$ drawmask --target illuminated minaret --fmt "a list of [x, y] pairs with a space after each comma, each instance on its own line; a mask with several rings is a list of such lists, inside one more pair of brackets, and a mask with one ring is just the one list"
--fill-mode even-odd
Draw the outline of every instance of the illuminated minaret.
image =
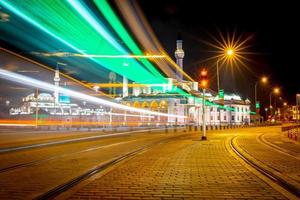
[[54, 91], [55, 104], [58, 104], [59, 102], [59, 91], [58, 86], [59, 88], [59, 83], [60, 79], [58, 65], [55, 71], [54, 82], [54, 84], [56, 87]]
[[[176, 49], [175, 53], [176, 61], [177, 65], [183, 70], [183, 64], [184, 52], [182, 48], [182, 44], [183, 42], [180, 34], [178, 33], [177, 39], [176, 42]], [[177, 70], [176, 69], [176, 73], [180, 80], [184, 79], [183, 78], [182, 73], [181, 73]]]

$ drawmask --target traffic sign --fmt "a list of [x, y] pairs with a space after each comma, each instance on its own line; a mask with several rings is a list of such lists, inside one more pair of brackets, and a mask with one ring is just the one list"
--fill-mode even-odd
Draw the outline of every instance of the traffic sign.
[[255, 105], [256, 109], [259, 109], [260, 107], [260, 102], [258, 100]]
[[224, 89], [220, 89], [219, 92], [219, 97], [220, 99], [224, 99]]

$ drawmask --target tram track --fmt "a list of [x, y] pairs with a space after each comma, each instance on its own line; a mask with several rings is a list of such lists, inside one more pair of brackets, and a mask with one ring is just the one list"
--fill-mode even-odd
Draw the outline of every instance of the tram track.
[[267, 146], [278, 152], [291, 157], [295, 159], [300, 160], [300, 157], [299, 157], [292, 154], [296, 154], [296, 152], [289, 150], [284, 149], [268, 141], [264, 138], [267, 133], [262, 133], [264, 134], [261, 134], [257, 137], [258, 141], [266, 146]]
[[248, 158], [248, 156], [244, 155], [239, 148], [235, 143], [237, 136], [235, 136], [231, 138], [229, 142], [229, 145], [232, 151], [241, 159], [247, 164], [253, 168], [262, 175], [267, 178], [274, 183], [275, 183], [282, 188], [287, 191], [294, 196], [298, 198], [300, 198], [300, 188], [294, 185], [283, 178], [279, 176], [267, 169], [263, 167], [259, 164]]
[[144, 133], [150, 131], [156, 131], [163, 130], [162, 128], [158, 128], [156, 129], [150, 129], [138, 130], [121, 132], [110, 134], [97, 135], [84, 137], [74, 138], [70, 139], [66, 139], [58, 141], [51, 141], [44, 143], [39, 143], [27, 145], [16, 146], [10, 147], [0, 148], [0, 155], [2, 154], [14, 152], [19, 151], [29, 150], [31, 149], [40, 148], [65, 144], [80, 142], [85, 141], [91, 141], [93, 140], [106, 138], [113, 137], [123, 136], [135, 133]]
[[[104, 145], [95, 145], [91, 147], [86, 148], [82, 150], [58, 155], [50, 156], [45, 158], [21, 163], [1, 168], [0, 169], [0, 174], [23, 168], [31, 167], [39, 165], [50, 161], [59, 159], [80, 154], [98, 150], [107, 148], [120, 145], [125, 144], [132, 142], [137, 141], [137, 139], [133, 140], [132, 140], [120, 142]], [[81, 142], [92, 141], [92, 139], [96, 140], [109, 137], [109, 136], [114, 137], [118, 136], [122, 136], [130, 134], [130, 132], [123, 132], [119, 134], [118, 133], [114, 134], [107, 135], [95, 136], [91, 136], [82, 138], [70, 139], [57, 142], [53, 143], [54, 142], [50, 142], [49, 145], [47, 143], [43, 143], [43, 145], [38, 145], [38, 147], [32, 147], [32, 145], [28, 146], [28, 150], [32, 149], [45, 147], [50, 146], [55, 146], [55, 144], [59, 145], [72, 143], [77, 142]], [[140, 133], [144, 133], [150, 130], [141, 130]], [[21, 150], [12, 150], [12, 152], [19, 151]], [[25, 148], [20, 149], [25, 151]], [[160, 129], [153, 129], [156, 130], [162, 130]]]
[[92, 176], [99, 173], [124, 161], [134, 157], [135, 156], [150, 149], [155, 146], [160, 144], [164, 144], [169, 142], [174, 139], [187, 136], [189, 134], [182, 134], [180, 135], [174, 136], [162, 139], [162, 140], [150, 143], [150, 144], [143, 146], [135, 150], [128, 152], [109, 161], [103, 163], [72, 179], [64, 183], [57, 186], [46, 192], [41, 194], [35, 198], [33, 199], [40, 200], [49, 199], [53, 199], [59, 195], [69, 190], [80, 183]]
[[28, 162], [25, 162], [20, 164], [14, 165], [0, 169], [0, 174], [6, 172], [22, 168], [30, 167], [45, 163], [53, 160], [75, 155], [82, 153], [93, 151], [106, 148], [115, 146], [132, 142], [136, 141], [138, 140], [130, 140], [130, 141], [114, 143], [113, 144], [98, 146], [96, 146], [79, 151], [70, 153], [63, 154], [61, 155], [53, 156], [43, 159], [36, 160]]

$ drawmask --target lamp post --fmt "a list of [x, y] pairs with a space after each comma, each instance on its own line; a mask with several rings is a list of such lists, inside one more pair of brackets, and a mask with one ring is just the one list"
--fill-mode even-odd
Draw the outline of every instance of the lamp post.
[[[235, 50], [232, 48], [227, 48], [229, 49], [225, 49], [225, 50], [222, 57], [220, 58], [225, 58], [223, 57], [230, 59], [230, 58], [234, 58], [235, 54]], [[220, 56], [217, 60], [216, 64], [217, 68], [217, 80], [218, 94], [219, 96], [220, 90], [220, 83], [219, 70], [219, 66]], [[219, 122], [221, 126], [221, 109], [219, 109]]]
[[[229, 49], [225, 49], [223, 54], [221, 58], [223, 59], [226, 58], [231, 59], [229, 58], [234, 58], [235, 54], [235, 50], [232, 48], [227, 48]], [[219, 66], [220, 56], [217, 60], [216, 64], [217, 68], [217, 81], [218, 93], [220, 89], [220, 85], [219, 70]]]
[[265, 121], [267, 121], [268, 117], [268, 108], [266, 106], [265, 111]]
[[257, 121], [257, 117], [256, 119], [258, 112], [259, 114], [259, 107], [257, 105], [257, 87], [259, 82], [261, 82], [265, 84], [267, 83], [268, 79], [267, 77], [263, 76], [263, 77], [255, 82], [255, 85], [254, 90], [255, 96], [254, 105], [256, 113], [255, 122]]
[[257, 86], [260, 81], [265, 84], [266, 83], [268, 82], [268, 78], [264, 76], [261, 78], [262, 79], [256, 81], [255, 86], [255, 105], [257, 101]]
[[[271, 111], [272, 105], [272, 93], [276, 94], [276, 95], [280, 93], [280, 89], [277, 87], [276, 87], [271, 91], [269, 97], [270, 95], [270, 115], [272, 115], [272, 109]], [[276, 109], [275, 107], [274, 109]]]

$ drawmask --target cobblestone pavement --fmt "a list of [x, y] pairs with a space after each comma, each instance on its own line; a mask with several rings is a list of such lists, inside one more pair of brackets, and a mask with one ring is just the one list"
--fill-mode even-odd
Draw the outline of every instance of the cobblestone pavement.
[[[270, 127], [266, 133], [266, 131], [262, 129], [257, 129], [251, 134], [240, 134], [237, 138], [237, 142], [240, 147], [255, 159], [259, 161], [275, 171], [280, 173], [288, 179], [292, 179], [294, 181], [299, 184], [300, 182], [300, 160], [297, 156], [300, 152], [300, 148], [299, 144], [290, 141], [283, 136], [280, 132], [280, 127]], [[264, 143], [259, 136], [263, 134], [263, 139], [275, 146], [274, 147]], [[291, 156], [287, 153], [292, 152]], [[277, 146], [281, 149], [275, 147]]]
[[287, 133], [282, 133], [277, 129], [273, 130], [275, 131], [271, 131], [264, 135], [263, 139], [270, 143], [276, 147], [278, 147], [282, 150], [300, 159], [300, 143], [292, 140], [291, 139], [287, 137]]
[[8, 171], [0, 172], [0, 199], [31, 199], [54, 188], [55, 187], [68, 181], [103, 163], [121, 155], [157, 141], [176, 135], [184, 134], [186, 133], [169, 133], [159, 132], [154, 133], [134, 134], [109, 138], [104, 138], [100, 140], [88, 141], [73, 143], [51, 146], [20, 151], [0, 154], [0, 169], [29, 162], [38, 162], [32, 165], [14, 169]]
[[198, 141], [199, 134], [195, 134], [189, 137], [178, 139], [169, 143], [160, 145], [127, 161], [104, 175], [97, 178], [76, 191], [70, 191], [70, 199], [285, 199], [285, 197], [265, 183], [246, 168], [234, 157], [227, 150], [225, 144], [226, 138], [234, 136], [228, 132], [222, 131], [218, 133], [208, 133], [209, 141]]

